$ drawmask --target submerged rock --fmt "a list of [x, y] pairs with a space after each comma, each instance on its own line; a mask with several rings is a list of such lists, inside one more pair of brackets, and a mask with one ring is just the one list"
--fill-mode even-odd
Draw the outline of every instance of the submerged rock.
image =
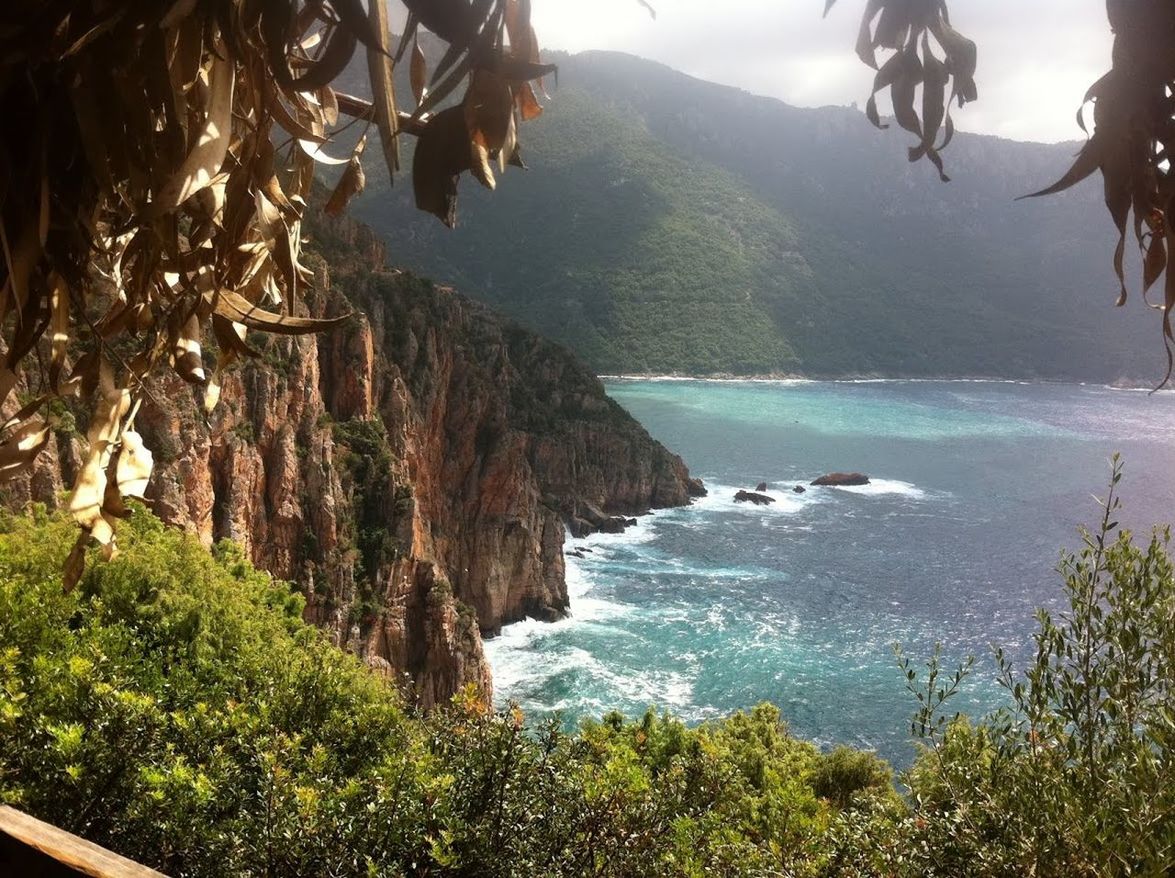
[[864, 474], [855, 472], [848, 473], [842, 472], [833, 472], [820, 477], [812, 482], [811, 484], [815, 486], [861, 486], [870, 484], [870, 480], [868, 476]]
[[776, 502], [774, 498], [758, 493], [741, 490], [739, 490], [734, 497], [735, 502], [749, 502], [756, 505], [767, 505]]
[[801, 494], [806, 493], [806, 488], [801, 485], [796, 485], [793, 489], [793, 493], [797, 494]]

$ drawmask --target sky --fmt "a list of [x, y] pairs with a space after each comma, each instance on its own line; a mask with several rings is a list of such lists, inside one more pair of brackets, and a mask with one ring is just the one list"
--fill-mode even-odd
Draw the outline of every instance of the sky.
[[[658, 13], [655, 21], [636, 0], [532, 0], [532, 17], [543, 48], [568, 50], [611, 49], [653, 59], [695, 76], [777, 98], [798, 106], [865, 104], [871, 86], [872, 71], [859, 62], [852, 50], [865, 0], [839, 0], [827, 19], [821, 19], [822, 0], [649, 0]], [[1074, 118], [1087, 87], [1109, 68], [1111, 38], [1106, 21], [1104, 0], [950, 0], [953, 25], [979, 45], [977, 83], [981, 100], [954, 115], [959, 129], [1017, 139], [1050, 142], [1084, 138]]]

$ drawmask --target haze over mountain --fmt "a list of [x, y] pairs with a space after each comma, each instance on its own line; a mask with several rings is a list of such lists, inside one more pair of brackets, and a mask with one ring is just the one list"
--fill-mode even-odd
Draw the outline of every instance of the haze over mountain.
[[467, 177], [462, 181], [458, 228], [451, 232], [414, 208], [407, 179], [390, 193], [376, 172], [354, 211], [387, 239], [392, 261], [454, 285], [571, 348], [599, 372], [956, 376], [1155, 381], [1164, 368], [1158, 317], [1138, 300], [1117, 311], [1110, 258], [1115, 236], [1093, 181], [1061, 196], [1016, 203], [1015, 198], [1053, 181], [1068, 165], [1077, 144], [1039, 145], [960, 133], [945, 154], [952, 183], [941, 184], [929, 165], [906, 163], [907, 134], [875, 131], [856, 108], [803, 109], [698, 80], [651, 62], [612, 52], [556, 56], [560, 80], [545, 115], [521, 131], [528, 172], [509, 170], [492, 196]]

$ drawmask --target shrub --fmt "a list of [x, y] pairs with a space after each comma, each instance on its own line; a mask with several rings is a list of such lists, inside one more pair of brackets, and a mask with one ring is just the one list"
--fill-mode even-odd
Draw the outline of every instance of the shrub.
[[473, 692], [462, 693], [449, 708], [420, 718], [404, 708], [395, 689], [301, 621], [302, 600], [289, 586], [255, 570], [238, 547], [222, 542], [211, 555], [189, 536], [166, 529], [140, 507], [124, 527], [123, 553], [112, 563], [90, 565], [77, 591], [62, 593], [59, 570], [74, 533], [68, 519], [44, 513], [0, 519], [0, 799], [173, 875], [661, 876], [818, 874], [829, 857], [826, 831], [838, 810], [816, 793], [808, 778], [822, 759], [814, 746], [790, 738], [776, 709], [766, 706], [694, 729], [653, 711], [634, 722], [615, 714], [568, 735], [556, 721], [528, 730], [518, 710], [492, 713]]
[[926, 874], [1075, 876], [1164, 875], [1175, 869], [1175, 584], [1167, 529], [1155, 530], [1145, 547], [1135, 544], [1131, 532], [1118, 530], [1120, 463], [1115, 456], [1112, 480], [1097, 532], [1084, 532], [1081, 552], [1063, 554], [1060, 567], [1068, 608], [1058, 616], [1039, 610], [1034, 657], [1019, 673], [1001, 651], [997, 651], [1000, 683], [1009, 691], [1010, 707], [974, 725], [961, 719], [945, 723], [941, 711], [953, 688], [929, 681], [917, 722], [924, 733], [924, 750], [909, 777], [917, 818], [914, 835], [929, 853]]
[[815, 793], [843, 809], [847, 809], [862, 799], [872, 796], [887, 798], [893, 795], [893, 774], [889, 765], [875, 754], [840, 746], [822, 755], [813, 772], [812, 783]]

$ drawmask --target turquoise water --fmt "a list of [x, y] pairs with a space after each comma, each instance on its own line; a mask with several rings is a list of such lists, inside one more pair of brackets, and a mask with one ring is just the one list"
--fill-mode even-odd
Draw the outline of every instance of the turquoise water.
[[[1035, 606], [1054, 606], [1060, 594], [1054, 569], [1061, 546], [1077, 546], [1077, 527], [1097, 517], [1092, 494], [1104, 491], [1114, 450], [1126, 457], [1124, 525], [1143, 529], [1175, 518], [1175, 396], [1091, 387], [972, 382], [716, 382], [611, 381], [608, 392], [706, 480], [711, 495], [688, 508], [656, 512], [622, 535], [568, 541], [586, 550], [584, 560], [567, 559], [573, 617], [560, 623], [519, 622], [487, 645], [499, 702], [518, 702], [533, 720], [558, 710], [568, 723], [615, 708], [634, 715], [655, 704], [696, 723], [768, 700], [778, 704], [795, 732], [826, 745], [841, 742], [874, 749], [901, 765], [911, 757], [906, 721], [914, 706], [892, 656], [895, 642], [922, 657], [940, 640], [948, 657], [978, 656], [976, 671], [956, 706], [980, 714], [1001, 702], [989, 654], [994, 643], [1021, 657], [1029, 646]], [[791, 493], [791, 487], [831, 470], [863, 470], [875, 479], [869, 487]], [[778, 502], [767, 509], [733, 503], [733, 493], [766, 480]]]

